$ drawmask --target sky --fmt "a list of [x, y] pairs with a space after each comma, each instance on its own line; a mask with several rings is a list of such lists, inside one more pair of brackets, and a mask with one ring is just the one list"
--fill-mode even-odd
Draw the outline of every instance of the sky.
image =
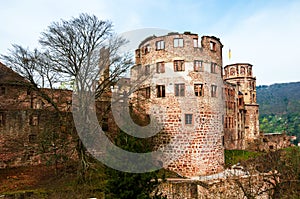
[[[49, 25], [62, 19], [67, 20], [77, 16], [81, 13], [95, 14], [100, 20], [110, 20], [114, 25], [114, 29], [118, 34], [144, 28], [168, 30], [181, 33], [188, 31], [201, 35], [207, 35], [219, 37], [223, 45], [223, 65], [238, 63], [249, 63], [253, 65], [253, 72], [257, 79], [257, 85], [269, 85], [275, 83], [295, 82], [300, 80], [300, 66], [299, 62], [300, 52], [300, 1], [295, 0], [174, 0], [75, 0], [0, 0], [1, 7], [0, 16], [1, 23], [0, 30], [0, 54], [7, 54], [14, 43], [32, 49], [37, 48], [41, 32], [46, 31]], [[231, 49], [232, 57], [228, 58], [228, 49]]]

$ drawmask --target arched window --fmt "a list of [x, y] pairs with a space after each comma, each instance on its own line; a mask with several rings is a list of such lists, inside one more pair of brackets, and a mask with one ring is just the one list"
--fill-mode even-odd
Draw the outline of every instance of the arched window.
[[235, 75], [235, 68], [230, 68], [230, 74], [231, 76]]
[[241, 75], [245, 75], [245, 67], [242, 66], [240, 69], [240, 73]]

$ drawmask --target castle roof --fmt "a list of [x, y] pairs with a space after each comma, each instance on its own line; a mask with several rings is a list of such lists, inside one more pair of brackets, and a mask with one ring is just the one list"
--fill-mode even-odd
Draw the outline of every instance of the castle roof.
[[0, 61], [0, 84], [7, 84], [24, 83], [28, 83], [28, 81], [23, 77], [8, 67], [2, 63]]

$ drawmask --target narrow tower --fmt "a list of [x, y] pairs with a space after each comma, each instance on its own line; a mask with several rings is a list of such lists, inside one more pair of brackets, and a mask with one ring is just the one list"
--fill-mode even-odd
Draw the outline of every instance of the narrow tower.
[[259, 122], [258, 118], [259, 114], [259, 106], [256, 101], [256, 77], [253, 76], [252, 69], [252, 65], [247, 63], [239, 63], [228, 65], [224, 67], [224, 81], [231, 83], [236, 84], [239, 95], [242, 95], [244, 105], [245, 117], [244, 115], [245, 141], [245, 146], [249, 145], [248, 144], [259, 136]]

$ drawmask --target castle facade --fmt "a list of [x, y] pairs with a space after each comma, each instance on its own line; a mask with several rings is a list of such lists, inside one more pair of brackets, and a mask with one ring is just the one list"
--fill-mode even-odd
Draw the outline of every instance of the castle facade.
[[[140, 88], [136, 93], [133, 104], [137, 107], [143, 107], [144, 111], [164, 127], [163, 130], [164, 134], [156, 142], [159, 147], [165, 147], [172, 139], [176, 140], [171, 147], [166, 147], [167, 153], [164, 166], [169, 169], [183, 176], [190, 176], [209, 175], [222, 171], [224, 163], [224, 149], [245, 149], [250, 142], [257, 138], [259, 134], [258, 117], [258, 105], [256, 101], [255, 76], [253, 77], [251, 64], [234, 64], [223, 67], [222, 56], [222, 44], [218, 38], [211, 36], [200, 37], [196, 34], [187, 32], [183, 33], [170, 33], [160, 37], [152, 36], [142, 41], [135, 53], [136, 64], [131, 70], [131, 81], [135, 82], [146, 76], [145, 81], [141, 82]], [[169, 162], [175, 155], [177, 159]]]

